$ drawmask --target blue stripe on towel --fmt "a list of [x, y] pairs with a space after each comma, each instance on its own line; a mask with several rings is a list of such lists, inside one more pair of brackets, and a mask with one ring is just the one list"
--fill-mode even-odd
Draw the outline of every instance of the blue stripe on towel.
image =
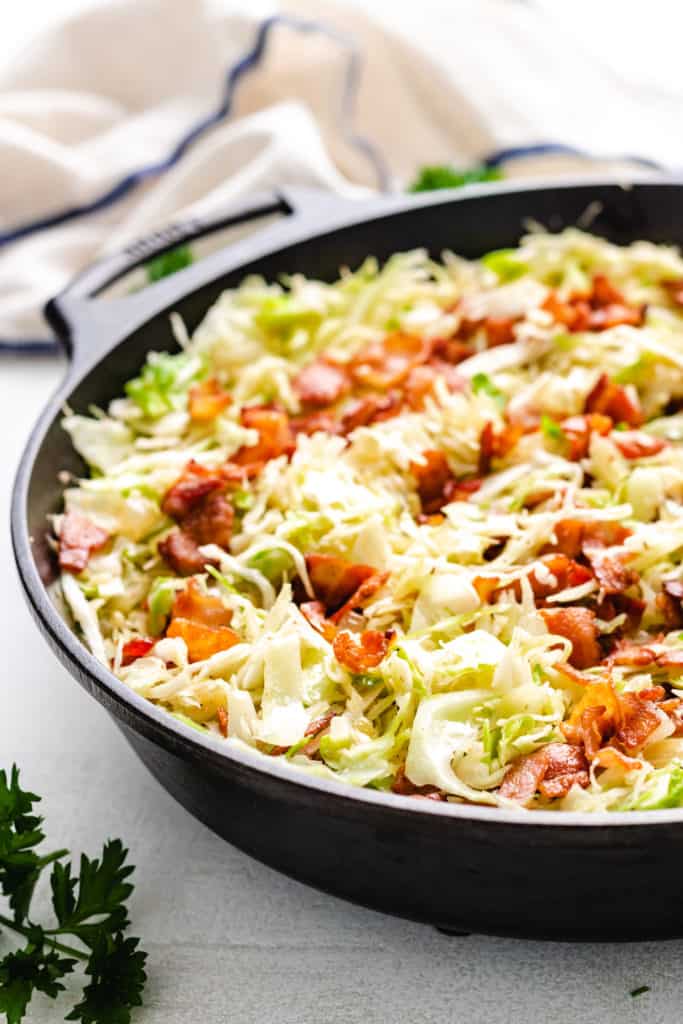
[[581, 149], [559, 143], [545, 142], [530, 145], [507, 148], [495, 151], [484, 158], [484, 164], [489, 167], [498, 167], [506, 162], [524, 158], [553, 154], [575, 156], [588, 160], [604, 160], [608, 162], [622, 162], [633, 163], [657, 171], [665, 172], [666, 168], [652, 160], [638, 156], [626, 155], [602, 157], [587, 153]]

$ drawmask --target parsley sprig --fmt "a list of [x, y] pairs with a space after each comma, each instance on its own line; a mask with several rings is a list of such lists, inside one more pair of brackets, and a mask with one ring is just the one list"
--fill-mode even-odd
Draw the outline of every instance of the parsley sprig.
[[[144, 968], [147, 954], [138, 948], [139, 939], [124, 936], [129, 923], [125, 904], [134, 887], [128, 880], [134, 868], [126, 863], [127, 851], [119, 840], [107, 841], [98, 860], [82, 855], [77, 875], [65, 848], [44, 855], [36, 849], [43, 842], [42, 819], [33, 813], [33, 806], [41, 798], [20, 788], [18, 767], [13, 766], [8, 780], [6, 771], [0, 771], [0, 891], [8, 898], [11, 915], [0, 913], [0, 934], [7, 928], [24, 943], [0, 959], [0, 1013], [4, 1013], [8, 1024], [20, 1024], [35, 991], [55, 999], [65, 987], [61, 980], [81, 965], [87, 979], [80, 1002], [64, 1018], [84, 1024], [129, 1024], [132, 1008], [140, 1004], [146, 976]], [[29, 914], [34, 891], [41, 874], [48, 866], [54, 919], [49, 925], [36, 923]]]

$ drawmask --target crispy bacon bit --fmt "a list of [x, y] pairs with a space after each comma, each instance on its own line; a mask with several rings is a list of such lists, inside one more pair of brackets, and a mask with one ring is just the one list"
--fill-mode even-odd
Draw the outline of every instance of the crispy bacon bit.
[[446, 502], [445, 492], [447, 485], [454, 479], [444, 452], [440, 450], [431, 449], [422, 452], [422, 462], [412, 461], [410, 465], [410, 470], [416, 480], [422, 511], [427, 514], [436, 513]]
[[348, 624], [349, 619], [354, 611], [363, 607], [386, 582], [389, 577], [389, 572], [374, 572], [372, 576], [365, 579], [342, 606], [329, 617], [335, 625]]
[[444, 491], [444, 495], [447, 502], [460, 501], [466, 501], [471, 495], [475, 493], [481, 488], [483, 481], [481, 478], [470, 478], [461, 480], [452, 480], [447, 483]]
[[223, 494], [214, 491], [206, 495], [182, 520], [182, 529], [188, 535], [199, 545], [214, 543], [223, 548], [228, 549], [231, 540], [234, 517], [234, 511], [229, 499]]
[[456, 338], [440, 338], [433, 341], [432, 346], [432, 356], [437, 358], [452, 366], [454, 366], [468, 358], [475, 353], [472, 346]]
[[333, 711], [332, 710], [319, 718], [314, 720], [309, 724], [304, 733], [305, 736], [315, 737], [328, 728], [333, 718], [336, 717], [337, 712]]
[[548, 546], [547, 550], [554, 551], [559, 551], [571, 558], [575, 558], [583, 552], [585, 544], [594, 547], [609, 547], [621, 545], [631, 535], [632, 531], [618, 522], [613, 520], [595, 521], [584, 521], [572, 519], [561, 520], [555, 525], [554, 532], [556, 540], [554, 544]]
[[223, 626], [216, 627], [204, 625], [178, 616], [172, 619], [166, 634], [169, 637], [180, 637], [185, 641], [188, 651], [188, 657], [190, 662], [202, 661], [221, 651], [226, 650], [240, 642], [240, 637], [230, 628]]
[[446, 799], [446, 795], [436, 787], [430, 786], [417, 786], [410, 781], [405, 772], [405, 766], [401, 766], [397, 771], [391, 788], [392, 792], [398, 795], [410, 796], [444, 802]]
[[383, 391], [401, 385], [412, 368], [426, 362], [431, 352], [431, 345], [419, 336], [400, 332], [396, 332], [387, 336], [383, 341], [371, 343], [353, 358], [351, 365], [351, 371], [354, 378], [360, 384]]
[[597, 433], [604, 436], [611, 432], [613, 424], [611, 418], [600, 413], [593, 413], [570, 417], [562, 421], [561, 427], [569, 445], [568, 457], [572, 461], [578, 461], [588, 455], [591, 435]]
[[664, 695], [664, 691], [660, 686], [637, 693], [629, 693], [619, 696], [619, 704], [621, 715], [621, 721], [616, 733], [617, 739], [629, 754], [640, 750], [648, 741], [650, 737], [660, 725], [662, 720], [661, 713], [655, 702], [662, 699]]
[[598, 630], [595, 613], [591, 610], [580, 607], [568, 607], [564, 608], [542, 609], [540, 613], [543, 617], [549, 632], [564, 637], [572, 643], [572, 651], [568, 660], [575, 668], [584, 669], [596, 664], [601, 660], [601, 653], [598, 641]]
[[587, 293], [575, 293], [566, 301], [561, 300], [555, 293], [550, 293], [542, 307], [551, 314], [556, 321], [563, 324], [572, 332], [585, 331], [600, 331], [622, 324], [640, 326], [644, 321], [645, 308], [630, 305], [620, 291], [602, 274], [596, 274], [593, 279], [591, 291]]
[[550, 743], [534, 752], [520, 757], [508, 767], [499, 790], [499, 795], [527, 807], [532, 801], [537, 791], [549, 800], [565, 796], [575, 784], [585, 788], [589, 783], [588, 765], [583, 752], [579, 747], [564, 743]]
[[683, 610], [680, 600], [678, 600], [667, 593], [663, 592], [655, 596], [655, 605], [661, 620], [667, 629], [671, 630], [683, 627]]
[[624, 457], [628, 459], [639, 459], [654, 456], [668, 446], [665, 440], [651, 436], [640, 431], [613, 432], [611, 439]]
[[568, 721], [561, 725], [562, 732], [570, 742], [583, 744], [587, 757], [592, 760], [607, 741], [614, 741], [629, 755], [643, 748], [662, 721], [662, 711], [657, 704], [666, 695], [663, 687], [656, 687], [632, 693], [618, 695], [609, 681], [588, 685], [582, 698], [574, 708]]
[[597, 544], [586, 543], [583, 547], [583, 551], [603, 592], [607, 595], [621, 594], [638, 580], [638, 574], [624, 566], [624, 561], [632, 555], [624, 549], [614, 548], [604, 548]]
[[587, 582], [592, 578], [591, 572], [584, 566], [562, 554], [546, 555], [540, 562], [546, 571], [539, 572], [538, 567], [532, 568], [528, 576], [535, 598], [542, 599], [560, 592], [568, 588], [575, 587]]
[[333, 651], [338, 662], [356, 674], [360, 674], [378, 666], [388, 653], [389, 647], [394, 635], [393, 631], [381, 632], [377, 630], [367, 630], [360, 634], [355, 635], [348, 631], [342, 629], [335, 637], [333, 643]]
[[504, 457], [512, 451], [523, 434], [523, 428], [520, 424], [512, 423], [505, 425], [500, 431], [496, 431], [492, 422], [488, 421], [482, 430], [480, 437], [480, 447], [478, 471], [482, 478], [490, 472], [492, 459]]
[[150, 652], [157, 642], [155, 639], [143, 638], [135, 638], [125, 643], [122, 648], [121, 661], [121, 666], [128, 666], [134, 661], [145, 656]]
[[194, 539], [182, 530], [177, 529], [169, 533], [167, 537], [158, 544], [159, 553], [173, 570], [181, 576], [188, 576], [203, 572], [207, 564], [216, 565], [213, 561], [205, 557], [200, 553], [198, 545]]
[[671, 736], [678, 737], [683, 736], [683, 700], [676, 698], [662, 701], [659, 705], [660, 709], [666, 713], [675, 728]]
[[320, 358], [304, 367], [293, 382], [293, 388], [303, 405], [315, 407], [326, 407], [334, 404], [350, 390], [350, 384], [348, 373], [345, 368], [323, 358]]
[[626, 639], [622, 639], [617, 642], [614, 649], [606, 660], [607, 664], [618, 666], [639, 667], [643, 667], [652, 664], [656, 659], [656, 652], [646, 645], [638, 644]]
[[623, 387], [612, 382], [607, 374], [602, 373], [586, 399], [584, 409], [586, 413], [599, 413], [609, 417], [616, 423], [624, 422], [633, 427], [639, 427], [643, 422], [643, 415], [637, 396], [633, 396]]
[[299, 604], [299, 610], [310, 625], [327, 640], [331, 643], [336, 635], [337, 631], [337, 627], [326, 617], [324, 605], [319, 601], [310, 601]]
[[220, 705], [216, 710], [216, 715], [219, 731], [224, 738], [227, 738], [228, 734], [228, 713], [226, 708]]
[[664, 667], [670, 670], [675, 669], [679, 671], [683, 671], [683, 650], [668, 650], [657, 655], [657, 663], [660, 667]]
[[215, 419], [231, 401], [230, 395], [221, 389], [216, 378], [210, 377], [191, 387], [189, 393], [189, 401], [188, 406], [191, 419], [200, 422], [207, 422]]
[[338, 556], [322, 554], [311, 554], [306, 556], [306, 566], [316, 599], [321, 602], [327, 612], [335, 610], [344, 604], [358, 589], [363, 582], [375, 574], [375, 569], [368, 565], [351, 563]]
[[643, 762], [637, 759], [627, 756], [614, 747], [609, 746], [601, 749], [597, 752], [592, 762], [594, 767], [612, 770], [620, 774], [624, 775], [631, 771], [638, 770], [643, 767]]
[[233, 612], [225, 606], [219, 597], [204, 593], [196, 580], [190, 580], [185, 589], [176, 595], [172, 609], [172, 618], [178, 617], [188, 619], [199, 624], [216, 627], [229, 625], [232, 619]]
[[223, 486], [223, 479], [219, 471], [209, 469], [191, 459], [185, 467], [180, 477], [176, 482], [166, 493], [161, 504], [162, 512], [177, 521], [182, 521], [202, 498]]
[[258, 431], [259, 439], [256, 444], [240, 448], [233, 457], [233, 462], [239, 466], [259, 465], [284, 454], [291, 454], [294, 447], [294, 441], [287, 414], [277, 409], [258, 407], [246, 407], [241, 414], [241, 422], [244, 427]]
[[404, 400], [408, 407], [416, 411], [423, 410], [428, 397], [434, 394], [437, 379], [443, 379], [449, 391], [456, 392], [464, 390], [467, 382], [450, 363], [437, 358], [432, 357], [426, 364], [417, 366], [411, 369], [404, 385], [403, 392]]
[[92, 553], [99, 550], [107, 544], [110, 535], [81, 513], [70, 511], [62, 519], [59, 537], [59, 563], [62, 569], [77, 574], [85, 569]]
[[393, 392], [387, 395], [367, 395], [351, 402], [343, 411], [340, 430], [342, 434], [347, 435], [357, 428], [363, 426], [367, 426], [372, 423], [391, 418], [401, 412], [401, 404], [400, 395]]
[[517, 318], [511, 317], [488, 317], [484, 322], [484, 327], [488, 348], [496, 347], [504, 344], [508, 344], [515, 341], [515, 335], [514, 328]]
[[339, 430], [339, 424], [333, 415], [325, 411], [318, 411], [307, 415], [293, 418], [290, 422], [291, 428], [295, 435], [302, 434], [311, 435], [317, 432], [324, 432], [330, 434], [336, 434]]

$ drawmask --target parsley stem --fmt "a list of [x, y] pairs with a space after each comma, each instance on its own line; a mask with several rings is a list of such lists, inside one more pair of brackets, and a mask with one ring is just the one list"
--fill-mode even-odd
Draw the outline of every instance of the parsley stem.
[[[88, 956], [79, 950], [59, 942], [45, 934], [45, 942], [55, 950], [84, 961], [88, 961]], [[30, 941], [32, 939], [31, 930], [0, 914], [0, 924], [10, 929], [26, 938]]]

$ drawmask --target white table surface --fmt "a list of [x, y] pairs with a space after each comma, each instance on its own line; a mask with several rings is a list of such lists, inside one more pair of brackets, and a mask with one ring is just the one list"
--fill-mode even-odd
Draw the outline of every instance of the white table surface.
[[[50, 842], [95, 854], [104, 838], [119, 836], [130, 846], [137, 887], [132, 902], [133, 934], [141, 935], [150, 960], [145, 1006], [134, 1018], [142, 1024], [310, 1024], [385, 1024], [408, 1021], [412, 1024], [511, 1024], [518, 1021], [560, 1024], [672, 1024], [680, 1021], [682, 942], [589, 946], [518, 941], [476, 936], [449, 939], [434, 930], [350, 906], [281, 876], [238, 852], [193, 819], [150, 777], [102, 709], [82, 691], [55, 660], [25, 609], [12, 561], [8, 532], [3, 530], [0, 541], [5, 577], [0, 606], [4, 648], [0, 726], [0, 766], [19, 763], [25, 785], [43, 795]], [[0, 497], [7, 507], [14, 468], [29, 428], [62, 370], [56, 359], [12, 359], [0, 356], [0, 435], [3, 439]], [[52, 1024], [63, 1017], [46, 999], [35, 1003], [28, 1018], [32, 1024]], [[645, 983], [652, 991], [634, 999], [628, 991]]]

